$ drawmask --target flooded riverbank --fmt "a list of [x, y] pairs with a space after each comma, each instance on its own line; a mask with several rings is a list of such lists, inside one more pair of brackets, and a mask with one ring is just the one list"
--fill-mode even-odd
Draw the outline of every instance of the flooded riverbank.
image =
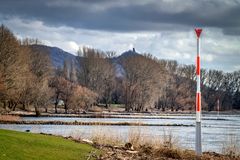
[[[126, 125], [120, 126], [111, 126], [103, 125], [105, 126], [89, 125], [57, 125], [27, 124], [0, 124], [0, 128], [22, 131], [29, 130], [35, 133], [41, 133], [39, 132], [67, 136], [72, 136], [86, 138], [90, 138], [94, 133], [99, 132], [106, 133], [106, 134], [110, 133], [117, 136], [126, 142], [130, 133], [134, 130], [139, 130], [143, 136], [147, 138], [162, 137], [166, 134], [171, 134], [181, 147], [190, 149], [194, 149], [195, 143], [195, 119], [194, 115], [183, 115], [179, 116], [175, 115], [171, 115], [169, 116], [155, 117], [133, 118], [94, 118], [62, 117], [23, 117], [22, 119], [25, 121], [49, 121], [76, 122], [83, 122], [88, 123], [92, 122], [105, 123], [142, 123], [151, 125], [149, 126], [130, 126]], [[233, 141], [237, 144], [240, 144], [240, 115], [224, 115], [217, 117], [214, 115], [203, 115], [202, 131], [203, 151], [213, 151], [221, 153], [223, 147], [227, 145]], [[177, 124], [180, 126], [175, 126], [172, 124]]]

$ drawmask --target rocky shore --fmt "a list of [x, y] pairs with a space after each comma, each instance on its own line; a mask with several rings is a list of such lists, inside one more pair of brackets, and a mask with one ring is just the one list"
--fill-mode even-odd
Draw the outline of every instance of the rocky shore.
[[82, 139], [75, 139], [71, 137], [66, 137], [64, 138], [69, 139], [79, 143], [86, 143], [91, 145], [100, 150], [101, 150], [101, 152], [100, 156], [96, 156], [94, 153], [90, 153], [88, 157], [93, 157], [97, 159], [98, 160], [195, 160], [193, 159], [202, 160], [240, 160], [240, 156], [235, 154], [229, 154], [225, 155], [214, 152], [203, 152], [202, 156], [196, 156], [195, 152], [193, 150], [189, 150], [178, 148], [172, 147], [168, 145], [151, 146], [150, 144], [144, 144], [139, 146], [135, 146], [131, 143], [127, 143], [123, 145], [118, 145], [100, 144], [90, 140]]

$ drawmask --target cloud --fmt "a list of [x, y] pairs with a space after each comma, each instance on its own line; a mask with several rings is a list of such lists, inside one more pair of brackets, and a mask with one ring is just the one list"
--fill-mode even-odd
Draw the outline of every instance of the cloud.
[[202, 60], [208, 62], [212, 62], [214, 60], [214, 56], [211, 54], [205, 54], [202, 56]]
[[235, 66], [234, 67], [235, 70], [240, 70], [240, 65], [237, 65]]
[[227, 1], [225, 0], [203, 0], [199, 1], [191, 0], [187, 0], [183, 3], [178, 0], [141, 0], [135, 1], [123, 0], [119, 1], [111, 0], [77, 0], [72, 0], [68, 1], [62, 0], [44, 0], [40, 1], [24, 0], [20, 1], [14, 0], [2, 0], [0, 7], [0, 22], [6, 25], [20, 38], [30, 37], [33, 38], [38, 38], [46, 44], [52, 46], [56, 46], [75, 54], [79, 46], [88, 46], [104, 50], [111, 50], [115, 51], [119, 54], [134, 47], [138, 52], [145, 53], [150, 53], [159, 58], [164, 59], [173, 59], [184, 64], [195, 64], [196, 48], [196, 37], [193, 29], [196, 25], [204, 28], [201, 38], [201, 43], [202, 65], [204, 68], [219, 69], [227, 71], [232, 71], [236, 69], [239, 64], [240, 58], [240, 17], [240, 0]]
[[181, 30], [186, 31], [196, 26], [220, 28], [224, 34], [235, 35], [240, 33], [240, 25], [239, 21], [240, 9], [240, 1], [238, 0], [231, 1], [221, 0], [216, 1], [214, 0], [202, 0], [198, 1], [192, 0], [187, 0], [183, 3], [178, 0], [151, 0], [147, 1], [143, 0], [134, 1], [124, 0], [119, 1], [111, 0], [93, 0], [89, 1], [83, 0], [71, 0], [67, 1], [63, 0], [50, 0], [52, 1], [44, 0], [39, 1], [25, 0], [20, 1], [14, 0], [5, 0], [1, 2], [0, 9], [0, 14], [6, 17], [13, 16], [17, 16], [26, 19], [39, 20], [50, 25], [56, 26], [61, 25], [76, 28], [120, 32], [153, 31], [176, 30]]

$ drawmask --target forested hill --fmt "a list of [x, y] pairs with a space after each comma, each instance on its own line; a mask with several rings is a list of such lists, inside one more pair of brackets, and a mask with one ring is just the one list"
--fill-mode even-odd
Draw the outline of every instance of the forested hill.
[[38, 50], [42, 51], [48, 54], [49, 54], [49, 56], [54, 67], [55, 68], [63, 68], [64, 64], [65, 61], [74, 62], [76, 62], [76, 56], [57, 47], [53, 47], [42, 45], [35, 45], [37, 44], [31, 46], [31, 47]]
[[[64, 67], [64, 63], [69, 62], [67, 63], [72, 62], [78, 65], [77, 57], [78, 58], [80, 58], [72, 53], [70, 53], [65, 51], [60, 48], [56, 47], [52, 47], [44, 45], [39, 45], [33, 44], [35, 45], [31, 45], [31, 47], [40, 51], [48, 54], [51, 60], [52, 64], [54, 68], [62, 68]], [[128, 58], [134, 56], [140, 55], [140, 53], [137, 53], [133, 47], [133, 50], [129, 50], [125, 52], [124, 52], [118, 56], [115, 55], [111, 57], [110, 58], [113, 63], [118, 63], [125, 58]]]
[[[70, 70], [72, 66], [73, 67], [77, 70], [80, 70], [80, 65], [81, 67], [80, 61], [83, 61], [84, 58], [80, 56], [67, 52], [57, 47], [52, 47], [44, 45], [39, 45], [33, 44], [35, 45], [31, 45], [31, 48], [40, 52], [42, 52], [48, 55], [51, 61], [53, 68], [58, 69], [63, 69], [65, 64], [69, 66], [68, 70], [69, 68]], [[119, 77], [123, 76], [124, 72], [124, 70], [121, 64], [121, 61], [125, 60], [124, 59], [136, 56], [140, 56], [141, 54], [136, 52], [134, 48], [132, 50], [128, 50], [117, 56], [114, 54], [113, 56], [109, 57], [110, 62], [112, 63], [115, 71], [116, 76]]]

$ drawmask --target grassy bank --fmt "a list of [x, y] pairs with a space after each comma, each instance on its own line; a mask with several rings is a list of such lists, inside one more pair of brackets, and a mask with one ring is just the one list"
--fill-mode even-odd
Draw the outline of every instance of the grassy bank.
[[3, 130], [0, 129], [0, 160], [37, 160], [41, 159], [46, 160], [59, 160], [57, 159], [72, 160], [87, 159], [91, 152], [97, 150], [91, 146], [87, 144], [82, 144], [78, 143], [59, 137], [43, 135], [39, 134], [25, 133], [13, 131]]
[[[195, 159], [204, 160], [240, 160], [240, 156], [236, 155], [239, 153], [233, 154], [233, 153], [224, 155], [212, 152], [204, 152], [201, 157], [196, 157], [194, 150], [185, 150], [177, 146], [171, 134], [163, 136], [162, 139], [157, 139], [153, 137], [150, 139], [146, 139], [142, 137], [140, 132], [133, 131], [128, 138], [128, 143], [124, 143], [115, 138], [109, 134], [99, 132], [92, 134], [96, 135], [94, 137], [93, 135], [91, 144], [96, 147], [86, 144], [81, 143], [85, 140], [73, 139], [72, 137], [68, 137], [65, 139], [61, 137], [38, 134], [20, 132], [4, 130], [0, 130], [0, 160], [41, 160], [39, 159], [48, 160], [55, 160], [59, 159], [66, 160], [90, 160], [89, 155], [97, 155], [92, 152], [99, 154], [101, 151], [101, 155], [97, 156], [97, 160], [114, 160], [118, 159], [135, 160], [170, 160], [191, 160]], [[74, 140], [79, 142], [77, 144]], [[98, 150], [94, 148], [98, 148]]]

